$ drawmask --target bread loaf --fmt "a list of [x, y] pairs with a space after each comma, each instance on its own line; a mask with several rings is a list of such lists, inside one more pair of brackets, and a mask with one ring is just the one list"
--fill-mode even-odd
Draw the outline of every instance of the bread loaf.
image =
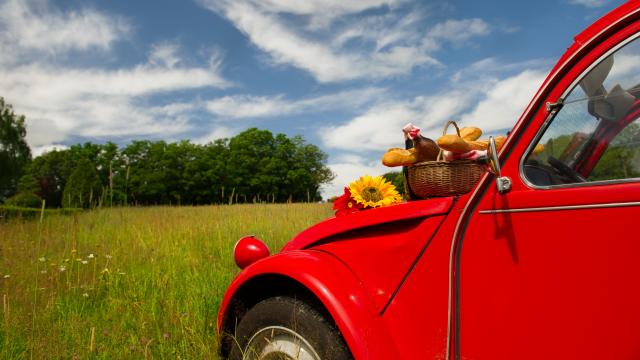
[[460, 129], [460, 137], [467, 141], [474, 141], [478, 139], [482, 134], [482, 132], [480, 128], [474, 127], [464, 127]]
[[459, 136], [455, 135], [444, 135], [437, 139], [437, 144], [442, 150], [446, 150], [455, 153], [464, 153], [473, 150], [469, 143]]
[[[473, 148], [473, 150], [487, 150], [489, 145], [489, 140], [487, 139], [483, 139], [485, 140], [469, 141], [468, 140], [469, 146]], [[495, 136], [494, 139], [496, 145], [496, 149], [499, 151], [504, 144], [506, 140], [506, 136]]]
[[408, 166], [413, 164], [417, 162], [417, 159], [415, 149], [390, 148], [387, 152], [383, 155], [382, 160], [383, 165], [390, 167], [403, 166]]
[[[440, 137], [437, 142], [440, 147], [444, 150], [450, 151], [454, 153], [465, 153], [472, 150], [488, 150], [489, 141], [488, 139], [471, 141], [467, 141], [464, 139], [456, 135], [445, 135]], [[497, 136], [494, 138], [496, 145], [496, 149], [499, 151], [504, 144], [506, 140], [506, 136]]]

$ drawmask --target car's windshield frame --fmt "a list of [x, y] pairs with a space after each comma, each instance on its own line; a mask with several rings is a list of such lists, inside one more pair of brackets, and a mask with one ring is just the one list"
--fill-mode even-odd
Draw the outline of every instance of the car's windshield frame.
[[[599, 186], [623, 183], [640, 182], [640, 177], [620, 179], [602, 180], [598, 180], [583, 182], [577, 182], [561, 184], [539, 185], [535, 184], [526, 177], [526, 168], [527, 162], [535, 147], [540, 141], [557, 116], [562, 111], [562, 105], [549, 113], [522, 155], [519, 161], [519, 175], [523, 183], [529, 188], [542, 190], [592, 186]], [[585, 77], [597, 66], [610, 56], [622, 48], [640, 37], [640, 30], [614, 46], [599, 57], [594, 61], [574, 79], [557, 100], [557, 103], [562, 104]], [[582, 146], [592, 140], [595, 132], [581, 145], [580, 153], [584, 150]]]

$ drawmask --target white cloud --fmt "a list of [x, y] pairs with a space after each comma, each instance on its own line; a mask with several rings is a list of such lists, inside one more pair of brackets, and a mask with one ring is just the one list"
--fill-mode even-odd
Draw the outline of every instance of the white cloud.
[[[308, 18], [308, 24], [310, 29], [316, 29], [330, 26], [335, 19], [344, 16], [360, 13], [365, 10], [376, 9], [383, 7], [393, 7], [406, 0], [352, 0], [348, 1], [338, 0], [308, 0], [304, 1], [294, 0], [242, 0], [246, 3], [262, 12], [277, 14], [291, 14], [299, 16], [304, 16]], [[224, 7], [237, 0], [200, 0], [206, 6], [215, 8], [219, 11], [224, 12]]]
[[235, 135], [241, 131], [239, 130], [224, 126], [216, 126], [212, 131], [202, 137], [191, 139], [192, 142], [196, 144], [206, 144], [218, 139], [229, 138]]
[[3, 35], [0, 41], [0, 49], [3, 53], [0, 58], [6, 62], [16, 58], [16, 51], [24, 52], [33, 51], [54, 55], [71, 50], [80, 50], [97, 49], [104, 50], [109, 49], [114, 42], [130, 31], [130, 26], [127, 21], [120, 17], [108, 16], [98, 11], [87, 9], [63, 13], [48, 6], [46, 1], [32, 1], [8, 0], [0, 6], [0, 29]]
[[546, 72], [531, 70], [526, 70], [517, 75], [498, 82], [487, 91], [485, 97], [469, 112], [461, 116], [461, 121], [466, 124], [476, 124], [487, 132], [513, 127], [529, 102], [533, 97], [544, 79]]
[[[330, 157], [329, 166], [337, 176], [333, 183], [322, 188], [324, 198], [342, 194], [343, 186], [365, 174], [376, 175], [400, 169], [383, 167], [380, 157], [388, 148], [405, 146], [401, 129], [407, 122], [412, 122], [422, 128], [425, 136], [435, 139], [442, 134], [442, 128], [447, 120], [455, 120], [461, 126], [471, 125], [480, 127], [486, 134], [513, 127], [542, 82], [546, 72], [534, 69], [524, 69], [514, 75], [498, 78], [499, 74], [492, 70], [484, 74], [476, 74], [473, 80], [454, 83], [455, 88], [429, 96], [419, 96], [409, 100], [389, 100], [384, 103], [373, 106], [362, 114], [351, 119], [340, 125], [326, 127], [319, 130], [318, 135], [326, 147], [341, 151], [339, 155]], [[494, 59], [482, 62], [479, 66], [497, 65]], [[514, 64], [504, 64], [503, 68], [512, 70], [522, 66]], [[527, 64], [540, 64], [544, 61], [532, 61]]]
[[45, 65], [33, 64], [0, 70], [0, 91], [16, 110], [27, 115], [27, 123], [31, 125], [28, 134], [30, 144], [36, 146], [45, 144], [49, 141], [63, 141], [68, 135], [85, 136], [124, 136], [131, 135], [174, 134], [191, 129], [185, 114], [194, 109], [195, 104], [170, 103], [160, 106], [149, 106], [143, 99], [151, 95], [207, 87], [225, 87], [229, 84], [218, 74], [216, 69], [204, 68], [169, 68], [146, 64], [123, 70], [85, 69], [68, 69]]
[[[442, 133], [442, 128], [447, 120], [456, 120], [460, 126], [473, 125], [482, 128], [485, 133], [512, 127], [542, 82], [546, 73], [535, 70], [525, 70], [515, 75], [499, 80], [494, 77], [483, 77], [479, 80], [456, 84], [456, 88], [429, 96], [419, 96], [407, 101], [390, 100], [372, 107], [364, 113], [351, 119], [342, 125], [325, 127], [318, 132], [323, 144], [330, 148], [346, 150], [353, 152], [367, 153], [376, 152], [382, 154], [387, 148], [403, 146], [401, 129], [407, 122], [412, 122], [422, 128], [425, 136], [437, 139]], [[355, 145], [355, 139], [364, 139]]]
[[[416, 67], [441, 65], [431, 53], [439, 48], [443, 42], [453, 42], [457, 46], [476, 36], [483, 36], [489, 33], [489, 26], [481, 19], [450, 20], [435, 26], [430, 31], [420, 28], [420, 17], [417, 13], [377, 15], [363, 15], [362, 19], [355, 20], [346, 15], [356, 13], [386, 5], [390, 9], [398, 2], [392, 1], [332, 2], [325, 4], [318, 2], [268, 1], [264, 3], [251, 0], [200, 0], [204, 6], [224, 16], [256, 46], [269, 55], [272, 62], [277, 65], [289, 65], [308, 72], [318, 81], [324, 83], [360, 79], [379, 79], [407, 75]], [[300, 24], [283, 15], [298, 16], [305, 15], [301, 22], [309, 25]], [[340, 16], [340, 21], [334, 20]]]
[[[440, 135], [442, 125], [448, 120], [468, 107], [473, 99], [471, 95], [459, 90], [454, 90], [432, 96], [419, 96], [410, 101], [391, 101], [374, 106], [363, 114], [356, 117], [342, 125], [323, 128], [320, 132], [320, 136], [324, 144], [331, 148], [362, 152], [376, 151], [382, 154], [387, 148], [403, 146], [403, 137], [401, 129], [406, 123], [411, 122], [420, 126], [423, 130], [423, 134], [432, 138]], [[363, 139], [356, 146], [354, 144], [356, 139]]]
[[381, 97], [385, 93], [385, 89], [375, 88], [365, 88], [367, 89], [348, 90], [321, 96], [304, 98], [299, 100], [291, 100], [285, 99], [284, 95], [270, 96], [258, 96], [244, 95], [226, 96], [209, 101], [206, 105], [208, 112], [224, 118], [250, 118], [271, 117], [303, 113], [315, 113], [342, 108], [352, 110]]
[[488, 81], [507, 74], [514, 73], [519, 73], [528, 69], [548, 69], [552, 67], [554, 59], [536, 59], [513, 63], [504, 63], [497, 60], [496, 58], [491, 57], [477, 61], [466, 67], [454, 73], [450, 78], [452, 82], [463, 82], [476, 81], [479, 79], [488, 79]]
[[32, 64], [22, 66], [0, 69], [0, 88], [8, 91], [8, 95], [14, 95], [21, 98], [26, 98], [26, 101], [58, 101], [72, 99], [85, 95], [121, 95], [136, 96], [209, 86], [223, 88], [230, 85], [218, 74], [216, 69], [200, 68], [171, 68], [152, 66], [147, 64], [120, 70], [88, 69], [71, 69], [47, 65]]
[[301, 15], [328, 16], [328, 15], [339, 16], [347, 14], [358, 13], [362, 11], [387, 5], [393, 5], [401, 2], [397, 0], [353, 0], [349, 1], [339, 0], [308, 0], [304, 1], [292, 0], [262, 0], [253, 2], [272, 12], [283, 12]]
[[321, 191], [323, 198], [329, 198], [333, 196], [338, 196], [342, 195], [344, 187], [364, 175], [369, 175], [374, 176], [395, 170], [383, 166], [380, 160], [367, 161], [367, 159], [353, 155], [348, 155], [329, 163], [328, 167], [336, 174], [336, 178], [330, 183], [322, 187]]
[[49, 145], [34, 147], [31, 149], [32, 157], [36, 157], [48, 152], [55, 151], [53, 150], [57, 150], [59, 151], [68, 149], [69, 147], [65, 145], [59, 144], [52, 144], [50, 145]]
[[31, 146], [40, 149], [62, 143], [70, 137], [88, 137], [101, 138], [154, 135], [164, 137], [181, 134], [192, 129], [191, 120], [193, 112], [203, 110], [197, 99], [188, 103], [167, 101], [160, 104], [150, 100], [151, 96], [202, 88], [225, 88], [233, 85], [220, 75], [222, 60], [220, 52], [212, 50], [204, 66], [184, 66], [178, 43], [162, 43], [151, 46], [148, 60], [137, 65], [118, 69], [75, 67], [59, 64], [59, 60], [77, 52], [83, 52], [83, 56], [91, 56], [98, 49], [97, 56], [112, 55], [113, 44], [124, 39], [131, 27], [121, 18], [92, 10], [62, 12], [49, 6], [47, 1], [11, 1], [0, 6], [0, 26], [3, 36], [0, 40], [0, 49], [13, 49], [10, 53], [3, 52], [0, 57], [14, 58], [13, 62], [0, 60], [0, 93], [17, 111], [27, 117], [27, 140]]
[[442, 23], [435, 25], [428, 33], [428, 38], [435, 40], [444, 40], [458, 44], [467, 42], [471, 37], [488, 35], [490, 31], [487, 23], [480, 19], [474, 18], [475, 19], [452, 20], [448, 20]]
[[581, 5], [590, 8], [595, 8], [600, 7], [604, 5], [609, 1], [607, 0], [569, 0], [569, 3], [575, 5]]
[[178, 44], [174, 43], [163, 43], [154, 45], [149, 56], [149, 62], [154, 65], [163, 66], [169, 68], [173, 68], [182, 61], [181, 60], [178, 54], [179, 52], [179, 48]]

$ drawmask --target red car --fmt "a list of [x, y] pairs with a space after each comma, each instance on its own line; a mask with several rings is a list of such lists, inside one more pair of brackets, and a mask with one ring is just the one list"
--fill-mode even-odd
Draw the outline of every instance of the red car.
[[509, 135], [499, 154], [492, 154], [495, 171], [485, 173], [470, 193], [457, 197], [434, 198], [360, 212], [327, 220], [300, 233], [273, 257], [256, 238], [245, 238], [236, 246], [236, 260], [244, 269], [226, 290], [218, 318], [222, 354], [231, 358], [352, 359], [640, 359], [640, 1], [628, 1], [583, 31], [552, 70]]

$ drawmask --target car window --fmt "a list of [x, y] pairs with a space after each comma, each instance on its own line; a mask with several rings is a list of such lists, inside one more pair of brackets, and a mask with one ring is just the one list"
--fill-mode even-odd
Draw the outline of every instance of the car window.
[[549, 186], [611, 180], [640, 178], [640, 41], [634, 40], [603, 59], [585, 75], [561, 102], [561, 107], [524, 160], [524, 172], [527, 180], [535, 186]]

